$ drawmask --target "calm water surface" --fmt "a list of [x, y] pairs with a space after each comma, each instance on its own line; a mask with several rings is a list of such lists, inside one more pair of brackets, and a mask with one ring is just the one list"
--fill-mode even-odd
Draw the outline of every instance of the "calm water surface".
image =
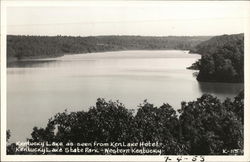
[[191, 101], [205, 93], [210, 93], [215, 95], [222, 99], [228, 97], [232, 98], [243, 88], [243, 84], [207, 83], [198, 83], [193, 75], [194, 71], [185, 69], [201, 57], [199, 55], [193, 54], [189, 54], [185, 51], [125, 51], [121, 52], [111, 52], [73, 55], [69, 55], [54, 59], [31, 61], [25, 61], [13, 64], [7, 69], [7, 127], [12, 131], [11, 141], [24, 140], [30, 136], [33, 126], [44, 127], [50, 117], [66, 109], [69, 111], [88, 110], [90, 106], [94, 106], [97, 98], [101, 97], [110, 100], [118, 100], [126, 105], [126, 107], [136, 109], [138, 105], [145, 99], [159, 107], [162, 103], [168, 103], [179, 110], [181, 101]]

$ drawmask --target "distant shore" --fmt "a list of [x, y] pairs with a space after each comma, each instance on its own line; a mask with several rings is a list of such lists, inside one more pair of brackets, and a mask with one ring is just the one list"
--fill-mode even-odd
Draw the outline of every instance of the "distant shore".
[[138, 50], [190, 50], [200, 43], [207, 40], [212, 37], [206, 36], [178, 36], [158, 37], [136, 36], [103, 36], [83, 37], [61, 36], [29, 36], [11, 35], [7, 35], [7, 61], [15, 61], [24, 59], [51, 58], [62, 56], [68, 54], [80, 54], [87, 53], [104, 52], [115, 51]]
[[[140, 49], [134, 49], [132, 50], [117, 50], [107, 51], [103, 51], [87, 53], [68, 53], [62, 54], [55, 56], [36, 56], [24, 57], [20, 59], [19, 59], [15, 57], [8, 57], [7, 62], [8, 63], [16, 62], [27, 61], [49, 61], [58, 60], [58, 58], [68, 55], [75, 55], [88, 54], [103, 53], [107, 52], [128, 51], [145, 51]], [[163, 50], [156, 49], [152, 49], [150, 50], [145, 50], [146, 51], [151, 51], [151, 50], [154, 51], [183, 51], [188, 54], [197, 54], [195, 53], [189, 53], [189, 50], [185, 50], [169, 49], [161, 49]]]

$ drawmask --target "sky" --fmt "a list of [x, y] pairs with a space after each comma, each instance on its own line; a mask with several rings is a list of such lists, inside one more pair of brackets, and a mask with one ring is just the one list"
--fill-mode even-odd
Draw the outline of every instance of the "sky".
[[246, 20], [250, 19], [249, 9], [250, 5], [250, 1], [209, 1], [205, 2], [199, 1], [157, 1], [131, 1], [105, 2], [99, 1], [97, 2], [87, 2], [78, 4], [72, 3], [66, 6], [61, 3], [54, 4], [54, 5], [34, 4], [26, 6], [22, 5], [17, 7], [11, 6], [7, 7], [7, 34], [20, 35], [60, 35], [83, 36], [110, 35], [130, 35], [153, 36], [168, 36], [172, 35], [181, 36], [213, 35], [244, 33], [246, 25], [245, 24]]

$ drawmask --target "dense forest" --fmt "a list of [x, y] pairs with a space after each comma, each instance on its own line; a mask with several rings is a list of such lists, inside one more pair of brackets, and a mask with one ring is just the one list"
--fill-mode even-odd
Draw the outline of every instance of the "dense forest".
[[210, 39], [199, 44], [190, 51], [192, 52], [202, 54], [202, 58], [191, 66], [190, 69], [196, 69], [200, 71], [197, 77], [197, 81], [214, 82], [244, 82], [244, 34], [235, 34], [233, 35], [225, 35], [213, 37]]
[[7, 35], [7, 59], [9, 62], [29, 58], [38, 58], [57, 57], [66, 54], [86, 53], [107, 51], [130, 50], [165, 50], [169, 49], [190, 50], [191, 53], [198, 53], [202, 55], [201, 59], [188, 68], [199, 70], [197, 77], [197, 81], [208, 82], [244, 82], [244, 34], [235, 34], [233, 35], [225, 35], [212, 37], [204, 36], [185, 37], [183, 36], [153, 37], [135, 36], [104, 36], [82, 37], [60, 36], [21, 36]]
[[[146, 101], [140, 105], [136, 112], [131, 109], [127, 109], [124, 105], [119, 102], [107, 101], [103, 99], [97, 99], [96, 106], [92, 107], [87, 111], [70, 112], [66, 111], [57, 114], [49, 120], [45, 128], [34, 127], [31, 137], [30, 142], [41, 142], [45, 141], [52, 142], [52, 141], [65, 143], [70, 142], [74, 143], [79, 142], [150, 142], [157, 142], [162, 143], [161, 148], [163, 155], [212, 155], [235, 154], [232, 150], [239, 150], [236, 154], [243, 154], [243, 147], [244, 105], [244, 94], [242, 90], [233, 100], [227, 99], [222, 102], [217, 98], [209, 94], [205, 94], [196, 100], [189, 102], [182, 102], [180, 110], [176, 111], [167, 103], [159, 107], [154, 106]], [[26, 152], [16, 152], [18, 146], [14, 143], [7, 145], [7, 154], [33, 154]], [[102, 151], [98, 153], [77, 153], [80, 154], [106, 154]], [[10, 131], [7, 131], [7, 140], [11, 137]], [[77, 145], [72, 145], [73, 149]], [[49, 155], [54, 153], [45, 153]], [[64, 152], [60, 154], [68, 154]]]
[[94, 36], [88, 37], [56, 36], [21, 36], [7, 35], [7, 55], [8, 61], [21, 59], [26, 58], [37, 58], [56, 57], [61, 56], [65, 54], [88, 53], [95, 52], [112, 51], [125, 50], [156, 50], [175, 49], [186, 50], [190, 49], [194, 47], [201, 42], [207, 40], [212, 37], [204, 36], [189, 37], [175, 36], [162, 37], [130, 36]]

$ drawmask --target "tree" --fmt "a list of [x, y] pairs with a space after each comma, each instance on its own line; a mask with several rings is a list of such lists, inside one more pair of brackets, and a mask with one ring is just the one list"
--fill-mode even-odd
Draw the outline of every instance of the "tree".
[[143, 104], [139, 106], [138, 112], [137, 113], [135, 117], [135, 128], [136, 132], [135, 132], [137, 141], [143, 141], [158, 142], [163, 143], [163, 153], [166, 154], [179, 154], [183, 153], [182, 147], [179, 143], [179, 130], [180, 126], [178, 120], [176, 112], [169, 104], [164, 104], [158, 108], [154, 106], [155, 105], [149, 103], [145, 100]]
[[65, 54], [81, 53], [102, 52], [106, 51], [127, 50], [131, 50], [138, 49], [142, 50], [169, 49], [181, 49], [186, 50], [196, 45], [201, 41], [206, 40], [211, 37], [201, 37], [203, 36], [195, 37], [155, 37], [121, 36], [108, 36], [82, 37], [60, 36], [25, 36], [7, 35], [7, 57], [9, 62], [12, 58], [16, 58], [20, 59], [27, 58], [55, 57], [62, 56]]
[[200, 63], [201, 67], [200, 65], [200, 71], [197, 77], [197, 80], [200, 81], [206, 80], [210, 81], [214, 79], [213, 76], [213, 75], [215, 71], [215, 63], [213, 57], [210, 55], [206, 55], [202, 56]]
[[[199, 69], [200, 70], [197, 79], [198, 81], [209, 82], [244, 82], [244, 34], [238, 34], [236, 35], [226, 35], [214, 37], [208, 40], [203, 42], [196, 46], [196, 52], [200, 53], [202, 56], [200, 60]], [[190, 68], [192, 69], [198, 67], [195, 63]]]
[[[124, 105], [118, 101], [115, 102], [102, 99], [97, 99], [96, 106], [91, 108], [87, 111], [69, 112], [66, 109], [64, 112], [56, 114], [53, 118], [51, 118], [45, 128], [40, 128], [34, 127], [30, 141], [42, 142], [45, 141], [51, 142], [56, 141], [65, 143], [70, 142], [109, 142], [158, 142], [162, 144], [161, 150], [163, 154], [182, 155], [222, 155], [224, 150], [243, 149], [244, 102], [244, 93], [243, 91], [238, 94], [232, 102], [229, 98], [222, 102], [217, 98], [208, 94], [203, 95], [195, 101], [187, 102], [182, 102], [180, 111], [178, 110], [179, 114], [167, 103], [159, 107], [154, 106], [145, 100], [139, 107], [136, 114], [131, 110], [126, 109]], [[13, 154], [16, 152], [10, 152], [15, 148], [13, 144], [9, 152]], [[102, 151], [100, 154], [104, 154]]]
[[243, 149], [243, 126], [239, 119], [237, 121], [237, 115], [227, 107], [225, 103], [221, 103], [219, 99], [210, 95], [206, 94], [199, 98], [195, 101], [187, 103], [183, 101], [181, 110], [179, 111], [181, 114], [179, 119], [181, 124], [183, 140], [186, 144], [189, 154], [204, 154], [208, 155], [215, 154], [222, 154], [224, 149], [230, 150], [233, 149]]
[[77, 112], [73, 112], [69, 113], [66, 111], [57, 114], [51, 119], [49, 121], [45, 129], [41, 128], [34, 127], [32, 134], [32, 140], [37, 141], [45, 140], [50, 141], [54, 140], [66, 143], [67, 142], [90, 142], [99, 141], [101, 142], [114, 141], [118, 142], [121, 141], [125, 142], [132, 138], [133, 120], [133, 116], [132, 112], [125, 108], [124, 105], [118, 102], [113, 102], [111, 101], [107, 102], [103, 99], [97, 99], [96, 107], [90, 108], [88, 112], [81, 111]]
[[9, 129], [6, 131], [6, 138], [7, 146], [6, 150], [7, 154], [15, 154], [16, 147], [17, 147], [15, 143], [9, 143], [9, 140], [11, 136], [11, 133]]

